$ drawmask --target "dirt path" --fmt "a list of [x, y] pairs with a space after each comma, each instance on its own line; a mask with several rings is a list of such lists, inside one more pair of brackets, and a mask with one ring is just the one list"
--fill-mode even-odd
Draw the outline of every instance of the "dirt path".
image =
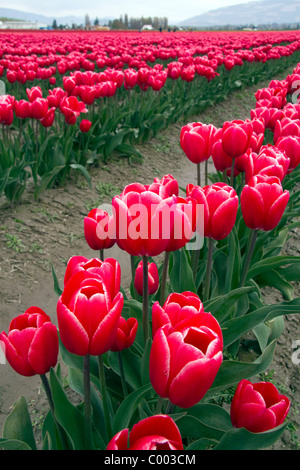
[[[249, 89], [237, 92], [228, 100], [206, 111], [199, 116], [190, 117], [188, 121], [180, 122], [163, 132], [149, 143], [137, 146], [146, 159], [143, 164], [129, 165], [126, 159], [116, 159], [106, 166], [95, 168], [91, 171], [92, 189], [88, 187], [85, 180], [80, 177], [61, 188], [49, 190], [43, 194], [39, 202], [33, 201], [33, 195], [29, 192], [25, 194], [23, 204], [13, 208], [8, 207], [5, 201], [0, 201], [0, 281], [1, 285], [0, 316], [0, 331], [7, 331], [10, 320], [32, 305], [41, 306], [56, 324], [56, 306], [57, 298], [53, 290], [51, 263], [54, 267], [61, 286], [62, 284], [66, 263], [71, 256], [80, 255], [90, 258], [98, 255], [88, 247], [83, 236], [83, 220], [89, 209], [105, 202], [110, 202], [112, 196], [120, 192], [126, 184], [136, 181], [149, 184], [154, 178], [170, 173], [178, 180], [181, 187], [191, 182], [196, 182], [195, 166], [187, 160], [180, 147], [179, 140], [180, 128], [188, 122], [197, 121], [221, 126], [225, 120], [250, 118], [250, 110], [255, 104], [254, 93], [257, 89], [268, 85], [269, 81], [265, 83], [260, 83]], [[300, 365], [294, 365], [291, 360], [292, 342], [300, 338], [298, 319], [293, 317], [286, 326], [285, 332], [278, 344], [278, 352], [271, 368], [272, 380], [284, 390], [293, 400], [292, 420], [296, 430], [285, 435], [275, 448], [286, 449], [294, 448], [298, 441], [300, 390]], [[38, 426], [41, 420], [44, 400], [44, 394], [40, 387], [40, 378], [25, 378], [17, 375], [7, 363], [0, 366], [0, 428], [12, 406], [22, 393], [31, 405], [33, 422]], [[129, 284], [129, 256], [117, 248], [112, 248], [106, 255], [118, 258], [121, 266], [123, 288]], [[294, 254], [299, 253], [299, 235], [295, 232], [288, 248]], [[272, 292], [268, 292], [270, 302], [277, 301]], [[283, 71], [281, 79], [287, 75], [287, 71]], [[212, 163], [209, 168], [213, 171]]]

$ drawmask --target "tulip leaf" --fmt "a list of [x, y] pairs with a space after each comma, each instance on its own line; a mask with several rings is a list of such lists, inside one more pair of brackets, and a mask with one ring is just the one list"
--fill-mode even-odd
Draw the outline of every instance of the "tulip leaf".
[[[121, 356], [124, 369], [126, 371], [126, 375], [125, 379], [134, 389], [138, 389], [142, 385], [141, 382], [140, 372], [141, 362], [140, 358], [129, 349], [125, 349], [121, 351]], [[121, 376], [120, 367], [118, 356], [117, 352], [110, 351], [108, 354], [109, 361], [109, 365], [112, 369], [119, 377]]]
[[196, 440], [190, 444], [185, 448], [185, 451], [204, 450], [209, 449], [207, 448], [212, 448], [216, 445], [217, 441], [214, 439], [203, 438]]
[[116, 433], [123, 429], [128, 427], [132, 417], [142, 399], [144, 399], [153, 389], [151, 384], [148, 384], [129, 394], [123, 401], [120, 405], [115, 415], [113, 422], [113, 432]]
[[278, 316], [292, 314], [300, 313], [300, 298], [297, 298], [289, 302], [282, 302], [272, 305], [267, 305], [247, 314], [247, 315], [229, 320], [222, 324], [224, 346], [227, 347], [234, 342], [244, 334], [263, 322], [270, 320]]
[[32, 450], [30, 446], [24, 442], [18, 440], [8, 439], [4, 439], [0, 438], [0, 449], [5, 450]]
[[276, 345], [276, 341], [274, 339], [265, 349], [260, 357], [254, 363], [245, 363], [245, 362], [229, 360], [223, 361], [211, 388], [207, 392], [206, 396], [213, 396], [219, 391], [238, 383], [241, 379], [248, 379], [266, 370], [272, 362]]
[[213, 314], [220, 323], [229, 315], [233, 307], [235, 307], [238, 301], [245, 295], [253, 291], [255, 287], [249, 286], [244, 287], [232, 290], [226, 294], [221, 296], [216, 297], [205, 302], [204, 301], [204, 305], [205, 311], [208, 311]]
[[197, 291], [195, 284], [193, 273], [192, 269], [188, 260], [186, 251], [183, 247], [181, 250], [177, 250], [171, 253], [172, 261], [170, 275], [170, 281], [173, 292], [181, 293], [186, 291], [190, 291], [196, 293]]
[[288, 265], [295, 263], [300, 263], [300, 259], [299, 256], [288, 256], [282, 255], [280, 256], [268, 257], [257, 262], [252, 265], [248, 272], [247, 279], [253, 278], [262, 273], [267, 272], [272, 269], [283, 266]]
[[284, 424], [268, 431], [260, 433], [252, 433], [244, 428], [239, 428], [233, 429], [224, 434], [220, 442], [213, 450], [250, 450], [265, 449], [269, 447], [277, 441], [284, 431], [287, 425]]
[[6, 419], [4, 423], [3, 430], [3, 438], [9, 441], [19, 441], [28, 446], [31, 450], [36, 450], [36, 445], [31, 421], [30, 416], [25, 398], [21, 396], [16, 403], [12, 411]]
[[256, 282], [261, 286], [265, 286], [267, 285], [275, 288], [281, 292], [285, 300], [292, 300], [294, 291], [293, 286], [281, 275], [276, 271], [276, 270], [272, 269], [256, 277]]
[[74, 450], [81, 450], [85, 449], [84, 428], [84, 417], [80, 410], [70, 402], [63, 389], [53, 369], [50, 369], [50, 385], [51, 387], [54, 405], [55, 416], [57, 420], [67, 433], [72, 443]]
[[84, 176], [86, 179], [88, 183], [90, 188], [92, 188], [92, 185], [90, 177], [87, 170], [83, 165], [73, 163], [69, 166], [73, 169], [81, 171]]
[[53, 264], [51, 265], [52, 271], [52, 273], [54, 285], [54, 291], [59, 297], [63, 292], [59, 285], [58, 279], [54, 269]]

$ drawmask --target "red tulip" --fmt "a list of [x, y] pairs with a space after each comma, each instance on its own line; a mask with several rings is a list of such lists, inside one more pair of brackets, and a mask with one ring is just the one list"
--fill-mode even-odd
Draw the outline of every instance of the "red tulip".
[[284, 421], [289, 411], [290, 405], [289, 399], [284, 395], [280, 394], [275, 386], [269, 382], [261, 382], [252, 384], [250, 381], [243, 379], [238, 385], [236, 391], [232, 400], [230, 413], [233, 426], [237, 428], [245, 428], [249, 431], [255, 433], [267, 431], [281, 425]]
[[177, 181], [172, 175], [168, 174], [159, 179], [160, 178], [154, 178], [154, 182], [150, 185], [148, 189], [152, 191], [156, 192], [163, 198], [173, 196], [173, 195], [178, 196], [179, 190], [178, 182]]
[[180, 143], [183, 150], [189, 160], [194, 163], [197, 164], [208, 159], [212, 153], [212, 149], [214, 142], [215, 134], [217, 130], [213, 125], [205, 125], [199, 122], [194, 122], [182, 127], [180, 137]]
[[232, 158], [224, 152], [224, 151], [221, 138], [214, 143], [212, 150], [212, 159], [216, 170], [222, 172], [226, 171], [231, 169], [232, 163]]
[[46, 127], [51, 127], [53, 124], [55, 116], [55, 107], [51, 107], [53, 108], [48, 109], [47, 113], [44, 116], [40, 121], [43, 127], [48, 128]]
[[282, 152], [284, 152], [289, 159], [290, 161], [288, 171], [288, 173], [290, 173], [299, 165], [300, 161], [300, 136], [287, 136], [285, 137], [281, 137], [277, 140], [276, 145], [277, 148]]
[[271, 145], [267, 145], [262, 147], [259, 153], [249, 152], [248, 158], [246, 162], [245, 180], [247, 184], [251, 177], [256, 175], [261, 174], [269, 176], [276, 176], [282, 181], [286, 175], [289, 167], [290, 161], [286, 154], [282, 152], [277, 148]]
[[199, 205], [203, 205], [204, 209], [204, 236], [216, 240], [221, 240], [228, 236], [232, 229], [235, 223], [238, 207], [238, 197], [236, 192], [232, 187], [227, 185], [224, 183], [217, 183], [205, 186], [204, 188], [190, 184], [186, 187], [187, 196], [195, 200]]
[[253, 130], [253, 124], [249, 121], [235, 120], [231, 122], [226, 121], [223, 125], [221, 138], [224, 152], [232, 158], [236, 158], [246, 153], [249, 147]]
[[126, 320], [122, 317], [120, 317], [118, 325], [116, 338], [113, 344], [110, 349], [114, 352], [129, 348], [133, 343], [135, 339], [138, 326], [138, 322], [137, 319], [132, 317]]
[[182, 322], [181, 326], [177, 325], [174, 332], [169, 333], [170, 329], [168, 324], [158, 329], [155, 334], [150, 353], [149, 369], [151, 384], [159, 396], [167, 398], [175, 405], [185, 408], [191, 407], [201, 400], [213, 383], [222, 361], [223, 342], [219, 325], [214, 330], [214, 323], [206, 318], [211, 314], [195, 314], [186, 322]]
[[104, 281], [98, 276], [84, 271], [73, 274], [65, 286], [64, 290], [57, 303], [57, 316], [60, 335], [62, 342], [67, 350], [72, 353], [80, 356], [93, 355], [99, 355], [108, 351], [114, 343], [116, 338], [119, 321], [123, 306], [123, 295], [119, 292], [115, 297], [111, 296], [111, 292]]
[[88, 111], [87, 110], [84, 103], [79, 101], [75, 96], [71, 96], [69, 97], [64, 97], [60, 102], [59, 108], [62, 113], [65, 117], [66, 122], [71, 125], [75, 124], [76, 120], [76, 119], [80, 114], [81, 113], [85, 113]]
[[98, 208], [93, 208], [84, 219], [84, 233], [86, 241], [91, 249], [96, 250], [108, 249], [112, 247], [115, 243], [115, 221], [113, 216], [109, 216], [107, 212], [103, 210]]
[[18, 118], [25, 119], [29, 117], [30, 115], [30, 104], [28, 101], [24, 100], [21, 100], [17, 101], [16, 99], [15, 104], [15, 113]]
[[32, 306], [25, 311], [25, 313], [18, 316], [11, 321], [8, 333], [2, 332], [0, 336], [0, 343], [3, 343], [7, 360], [13, 369], [18, 373], [24, 376], [42, 375], [48, 372], [50, 368], [56, 366], [59, 348], [57, 329], [51, 322], [50, 318], [43, 310], [38, 307]]
[[29, 109], [30, 117], [34, 119], [40, 120], [45, 117], [48, 111], [48, 102], [46, 99], [42, 98], [36, 98], [34, 101], [29, 104]]
[[[153, 261], [152, 263], [148, 263], [148, 291], [149, 295], [152, 295], [156, 293], [158, 289], [159, 285], [159, 275], [157, 266]], [[137, 267], [135, 273], [134, 284], [135, 288], [140, 296], [144, 295], [143, 294], [143, 261], [140, 261], [140, 262]]]
[[278, 120], [276, 123], [274, 133], [274, 144], [276, 145], [277, 142], [280, 137], [295, 136], [299, 137], [300, 135], [300, 120], [298, 119], [295, 120], [285, 117], [281, 120]]
[[[164, 199], [158, 194], [149, 190], [149, 186], [145, 186], [138, 183], [134, 183], [126, 186], [120, 196], [115, 196], [112, 201], [115, 212], [116, 228], [116, 241], [119, 247], [132, 255], [141, 256], [155, 256], [166, 250], [170, 242], [174, 229], [174, 224], [172, 224], [172, 218], [174, 211], [176, 216], [176, 222], [180, 219], [180, 228], [182, 228], [181, 221], [186, 218], [178, 204], [178, 211], [176, 211], [177, 198], [174, 196], [170, 198]], [[173, 236], [172, 242], [178, 246], [182, 243], [185, 233], [181, 234], [183, 238], [178, 237], [175, 243]]]
[[270, 176], [258, 175], [251, 178], [249, 182], [244, 187], [241, 194], [241, 208], [243, 217], [246, 225], [251, 229], [260, 229], [266, 231], [274, 229], [280, 221], [289, 200], [289, 193], [287, 190], [283, 191], [279, 178]]
[[80, 128], [81, 132], [87, 133], [90, 129], [92, 124], [92, 122], [86, 119], [83, 119], [80, 123]]
[[34, 101], [38, 98], [42, 98], [42, 90], [40, 86], [36, 86], [34, 87], [30, 88], [32, 89], [27, 88], [26, 91], [29, 101], [29, 102], [33, 102]]
[[171, 293], [166, 300], [163, 306], [160, 306], [159, 302], [154, 302], [152, 309], [152, 335], [154, 337], [157, 330], [162, 327], [168, 327], [168, 332], [169, 334], [181, 329], [189, 325], [191, 321], [194, 326], [198, 322], [200, 326], [205, 324], [217, 332], [220, 337], [222, 336], [220, 327], [218, 323], [212, 315], [204, 312], [204, 307], [198, 295], [192, 292], [187, 291], [182, 293]]
[[120, 289], [121, 283], [121, 269], [118, 261], [113, 258], [106, 258], [104, 262], [96, 258], [91, 259], [81, 256], [73, 256], [68, 261], [65, 273], [64, 280], [64, 285], [66, 285], [72, 275], [76, 274], [78, 272], [84, 272], [92, 276], [99, 276], [105, 283], [111, 297], [114, 298], [118, 293]]
[[124, 429], [118, 433], [112, 438], [107, 447], [107, 450], [149, 450], [153, 451], [174, 450], [183, 450], [183, 446], [181, 436], [178, 427], [169, 415], [156, 415], [144, 419], [135, 424], [129, 433], [129, 429]]

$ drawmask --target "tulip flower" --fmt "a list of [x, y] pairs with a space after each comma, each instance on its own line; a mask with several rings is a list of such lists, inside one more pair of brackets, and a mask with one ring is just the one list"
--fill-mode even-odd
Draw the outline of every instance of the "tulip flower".
[[78, 272], [85, 272], [93, 276], [99, 276], [105, 283], [111, 297], [114, 298], [118, 293], [120, 289], [121, 283], [121, 269], [118, 261], [113, 258], [107, 258], [103, 261], [96, 258], [91, 259], [81, 256], [73, 256], [68, 261], [65, 273], [64, 280], [64, 285], [66, 285], [68, 281], [72, 276]]
[[222, 129], [222, 145], [225, 153], [232, 158], [237, 158], [246, 153], [248, 149], [250, 144], [253, 131], [253, 126], [250, 121], [234, 120], [233, 121], [224, 123]]
[[172, 175], [168, 174], [159, 179], [160, 178], [154, 178], [154, 182], [150, 185], [148, 189], [152, 191], [157, 192], [162, 198], [173, 196], [173, 195], [178, 196], [179, 190], [178, 182], [177, 181]]
[[258, 233], [258, 230], [269, 231], [274, 229], [280, 221], [289, 200], [289, 192], [283, 189], [280, 181], [278, 177], [259, 174], [257, 176], [253, 176], [244, 187], [241, 194], [241, 209], [244, 221], [247, 227], [251, 229], [250, 235], [240, 282], [240, 286], [244, 285], [254, 250]]
[[55, 367], [57, 360], [59, 347], [57, 329], [55, 325], [51, 323], [50, 318], [40, 307], [32, 306], [23, 313], [12, 320], [9, 326], [8, 334], [2, 332], [0, 336], [0, 343], [4, 346], [6, 358], [13, 369], [18, 373], [24, 376], [43, 375], [47, 373], [51, 367]]
[[251, 383], [250, 381], [243, 379], [238, 385], [232, 400], [230, 413], [232, 425], [237, 428], [244, 428], [251, 432], [255, 433], [264, 432], [274, 428], [282, 424], [286, 418], [290, 407], [290, 401], [285, 395], [279, 394], [277, 389], [272, 383], [268, 382]]
[[155, 256], [167, 250], [172, 251], [185, 245], [192, 238], [192, 231], [190, 213], [191, 203], [182, 198], [174, 196], [167, 198], [163, 198], [158, 194], [152, 191], [147, 187], [138, 183], [134, 183], [126, 187], [120, 196], [115, 196], [111, 202], [115, 210], [116, 230], [116, 241], [119, 247], [134, 256]]
[[80, 123], [80, 128], [81, 132], [87, 133], [90, 129], [92, 124], [92, 122], [86, 119], [83, 119]]
[[299, 165], [300, 161], [300, 136], [288, 136], [284, 137], [280, 137], [277, 141], [275, 146], [282, 152], [286, 154], [290, 161], [289, 166], [287, 173], [290, 173]]
[[102, 250], [111, 248], [115, 243], [115, 222], [113, 216], [109, 216], [107, 212], [103, 210], [98, 208], [93, 208], [84, 219], [84, 233], [86, 241], [91, 249], [96, 250]]
[[166, 300], [163, 306], [161, 306], [158, 301], [154, 303], [152, 309], [152, 332], [153, 338], [159, 328], [168, 326], [168, 334], [181, 329], [185, 326], [189, 325], [189, 323], [195, 324], [196, 321], [201, 325], [207, 324], [206, 325], [216, 331], [221, 338], [222, 334], [219, 325], [215, 318], [210, 314], [204, 312], [203, 304], [198, 295], [192, 292], [186, 291], [182, 293], [171, 293]]
[[298, 119], [294, 120], [287, 117], [285, 117], [281, 120], [278, 120], [276, 123], [274, 133], [274, 143], [276, 146], [277, 140], [281, 137], [295, 136], [300, 137], [300, 120]]
[[174, 332], [169, 333], [169, 325], [163, 326], [156, 331], [151, 348], [149, 364], [150, 379], [153, 387], [160, 397], [169, 399], [172, 404], [184, 408], [188, 408], [196, 404], [201, 400], [213, 383], [222, 361], [223, 342], [219, 325], [215, 330], [213, 325], [206, 319], [207, 314], [202, 316], [196, 314], [187, 324], [183, 324], [181, 329], [178, 325]]
[[110, 349], [115, 352], [120, 352], [121, 350], [129, 348], [133, 343], [135, 339], [138, 326], [138, 322], [136, 318], [130, 318], [126, 319], [120, 316], [117, 330], [117, 334], [114, 342]]
[[230, 186], [223, 183], [216, 183], [214, 184], [203, 187], [204, 188], [191, 184], [187, 185], [186, 191], [187, 197], [194, 199], [199, 204], [203, 204], [204, 208], [204, 236], [216, 240], [221, 240], [228, 236], [234, 226], [236, 218], [238, 206], [238, 197], [236, 191]]
[[36, 100], [34, 99], [41, 98], [42, 98], [42, 90], [40, 86], [37, 86], [33, 87], [31, 89], [27, 88], [26, 91], [29, 101], [30, 102], [32, 102]]
[[254, 152], [249, 152], [248, 157], [246, 163], [245, 180], [246, 184], [252, 177], [256, 175], [261, 174], [269, 176], [276, 176], [282, 181], [286, 175], [289, 168], [290, 160], [286, 155], [277, 148], [271, 145], [263, 146], [258, 154]]
[[183, 450], [183, 446], [181, 436], [178, 427], [169, 415], [155, 415], [144, 419], [135, 424], [129, 433], [129, 429], [123, 429], [111, 439], [107, 446], [107, 450], [146, 450], [150, 451], [179, 450]]
[[194, 122], [182, 127], [180, 135], [180, 144], [182, 149], [186, 155], [189, 160], [193, 163], [197, 164], [198, 177], [197, 178], [197, 183], [200, 187], [200, 163], [209, 159], [212, 154], [212, 149], [215, 142], [215, 136], [217, 129], [212, 125], [205, 125], [199, 122]]
[[[149, 295], [152, 295], [156, 293], [158, 289], [159, 285], [159, 275], [157, 266], [153, 261], [152, 263], [148, 263], [148, 291]], [[143, 294], [143, 261], [140, 261], [140, 262], [137, 267], [135, 272], [134, 283], [135, 288], [139, 295], [142, 296]]]
[[266, 231], [274, 229], [280, 221], [288, 202], [289, 198], [289, 193], [287, 190], [283, 191], [279, 178], [270, 176], [260, 175], [252, 177], [248, 183], [244, 187], [241, 194], [241, 209], [246, 226], [254, 230], [259, 229]]
[[58, 323], [61, 339], [64, 345], [68, 351], [79, 356], [95, 355], [100, 355], [106, 352], [111, 348], [116, 338], [119, 319], [123, 308], [123, 295], [119, 292], [113, 297], [110, 290], [100, 276], [94, 276], [88, 272], [78, 272], [73, 274], [65, 286], [63, 292], [58, 301], [57, 306], [57, 313]]

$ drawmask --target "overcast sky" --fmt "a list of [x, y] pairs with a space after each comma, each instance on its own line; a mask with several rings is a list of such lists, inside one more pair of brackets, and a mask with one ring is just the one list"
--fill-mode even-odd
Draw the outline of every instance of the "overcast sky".
[[190, 0], [149, 0], [145, 2], [138, 0], [76, 0], [10, 0], [9, 2], [0, 0], [0, 7], [9, 8], [35, 13], [58, 17], [70, 15], [83, 16], [88, 13], [90, 17], [108, 17], [106, 16], [118, 17], [127, 13], [129, 17], [151, 16], [167, 17], [169, 22], [183, 20], [203, 13], [210, 10], [235, 4], [248, 3], [250, 0], [212, 0], [208, 1]]

